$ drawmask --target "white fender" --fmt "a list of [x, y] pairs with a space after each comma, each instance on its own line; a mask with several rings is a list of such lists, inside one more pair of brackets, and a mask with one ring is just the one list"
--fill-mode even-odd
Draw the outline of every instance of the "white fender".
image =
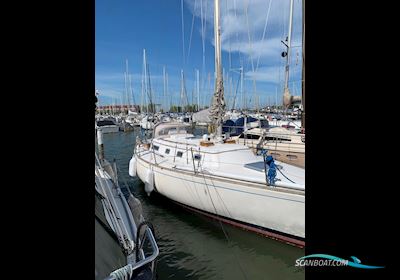
[[145, 185], [145, 190], [148, 195], [154, 190], [154, 174], [153, 170], [149, 168], [147, 171]]
[[133, 156], [130, 161], [129, 164], [129, 174], [131, 177], [135, 177], [137, 173], [136, 168], [137, 168], [136, 163], [136, 161], [135, 156]]

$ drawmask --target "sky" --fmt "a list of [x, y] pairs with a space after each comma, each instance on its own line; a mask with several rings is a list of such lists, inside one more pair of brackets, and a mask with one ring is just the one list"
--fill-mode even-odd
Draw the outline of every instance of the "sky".
[[[151, 89], [154, 103], [160, 104], [166, 108], [173, 104], [178, 105], [183, 104], [180, 97], [181, 81], [181, 70], [183, 70], [188, 103], [197, 103], [196, 78], [196, 68], [199, 72], [200, 86], [199, 100], [201, 107], [210, 105], [214, 87], [214, 32], [213, 19], [214, 0], [95, 0], [95, 86], [99, 94], [100, 105], [127, 103], [125, 80], [126, 60], [128, 61], [128, 72], [131, 76], [132, 93], [129, 102], [141, 105], [142, 99], [141, 85], [143, 69], [143, 50], [146, 49], [146, 57], [149, 69]], [[280, 54], [286, 49], [281, 41], [288, 37], [290, 0], [220, 0], [222, 63], [225, 74], [224, 78], [225, 96], [228, 108], [246, 106], [253, 108], [282, 103], [285, 60]], [[302, 19], [301, 0], [294, 0], [291, 56], [289, 78], [289, 87], [292, 95], [301, 95], [301, 57]], [[168, 75], [168, 93], [164, 96], [163, 67]], [[238, 70], [242, 65], [244, 73], [243, 94], [240, 88], [240, 75]], [[182, 2], [183, 4], [183, 25], [182, 22]], [[129, 92], [129, 79], [127, 86]]]

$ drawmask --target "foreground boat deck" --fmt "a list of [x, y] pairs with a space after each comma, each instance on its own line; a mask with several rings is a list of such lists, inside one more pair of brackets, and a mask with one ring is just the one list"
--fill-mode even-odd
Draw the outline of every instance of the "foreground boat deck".
[[[149, 163], [165, 168], [190, 172], [202, 175], [209, 175], [238, 180], [250, 186], [265, 188], [267, 186], [263, 160], [262, 156], [257, 156], [249, 152], [249, 148], [239, 144], [229, 144], [217, 143], [208, 147], [200, 146], [199, 143], [201, 139], [192, 135], [182, 135], [174, 137], [166, 137], [153, 139], [152, 144], [153, 146], [147, 150], [142, 147], [137, 147], [137, 154], [144, 160]], [[278, 181], [276, 185], [284, 184], [295, 190], [301, 191], [305, 192], [305, 186], [304, 169], [290, 164], [276, 161], [277, 168], [276, 177]], [[193, 160], [196, 155], [199, 160]]]

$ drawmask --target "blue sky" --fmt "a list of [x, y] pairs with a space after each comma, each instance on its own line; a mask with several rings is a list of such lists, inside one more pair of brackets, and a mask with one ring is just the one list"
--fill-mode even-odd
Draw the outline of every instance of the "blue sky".
[[[165, 103], [163, 96], [163, 65], [168, 73], [168, 101], [178, 105], [180, 101], [180, 73], [183, 68], [185, 75], [186, 90], [190, 102], [195, 86], [195, 68], [200, 71], [200, 104], [209, 105], [214, 85], [213, 6], [213, 0], [183, 0], [184, 51], [182, 44], [181, 0], [95, 0], [95, 87], [100, 93], [100, 105], [124, 102], [125, 92], [124, 76], [125, 68], [125, 59], [129, 60], [129, 72], [132, 77], [133, 100], [139, 105], [141, 101], [141, 83], [143, 60], [143, 49], [146, 49], [147, 61], [149, 65], [153, 98], [156, 103]], [[276, 99], [281, 102], [283, 88], [285, 59], [280, 56], [285, 49], [280, 41], [286, 38], [288, 30], [290, 0], [221, 0], [222, 64], [228, 77], [225, 81], [225, 96], [231, 108], [239, 77], [239, 73], [233, 71], [243, 65], [245, 75], [244, 90], [247, 104], [253, 108], [256, 104], [254, 96], [258, 96], [260, 106], [274, 104]], [[292, 39], [292, 56], [290, 69], [290, 88], [293, 95], [301, 95], [301, 0], [294, 0], [294, 17]], [[240, 107], [244, 99], [238, 90], [236, 104]], [[205, 62], [203, 66], [203, 42], [204, 40]], [[232, 77], [232, 87], [228, 80]], [[256, 90], [254, 90], [253, 81], [255, 81]], [[211, 78], [209, 84], [208, 74]], [[197, 99], [196, 94], [192, 98]]]

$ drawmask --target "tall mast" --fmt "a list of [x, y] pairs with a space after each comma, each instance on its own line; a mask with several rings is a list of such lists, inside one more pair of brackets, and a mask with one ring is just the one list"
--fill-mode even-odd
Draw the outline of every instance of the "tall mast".
[[242, 110], [246, 108], [246, 103], [244, 94], [243, 89], [243, 82], [244, 78], [243, 67], [241, 67], [240, 70], [240, 77], [241, 75], [240, 81], [241, 91], [242, 103], [241, 105], [242, 109], [241, 107]]
[[[218, 78], [219, 77], [222, 81], [222, 76], [221, 57], [221, 53], [220, 32], [220, 25], [219, 21], [220, 21], [219, 0], [215, 0], [214, 19], [214, 24], [215, 54], [215, 69], [217, 77]], [[217, 88], [217, 83], [216, 86]]]
[[167, 110], [165, 110], [167, 106], [166, 105], [166, 73], [165, 66], [163, 66], [163, 90], [164, 88], [163, 93], [163, 106], [161, 106], [165, 109], [163, 110], [164, 112]]
[[[142, 114], [144, 111], [144, 86], [145, 88], [144, 83], [144, 68], [145, 70], [144, 65], [145, 65], [144, 63], [144, 59], [143, 59], [142, 76], [142, 94], [140, 102], [140, 113]], [[143, 51], [143, 58], [144, 56], [144, 49]]]
[[147, 79], [147, 70], [146, 53], [144, 48], [143, 50], [143, 57], [144, 81], [144, 89], [145, 97], [144, 97], [146, 105], [146, 113], [148, 113], [148, 109], [147, 102], [148, 96]]
[[150, 107], [150, 111], [153, 115], [155, 112], [155, 105], [153, 105], [152, 89], [151, 86], [150, 69], [149, 65], [147, 64], [146, 63], [146, 67], [148, 74], [148, 96]]
[[200, 70], [196, 69], [197, 79], [197, 111], [200, 111], [200, 91], [199, 76], [199, 71]]
[[[127, 74], [125, 71], [124, 75], [125, 89], [125, 94], [123, 96], [124, 102], [124, 106], [127, 101], [126, 99], [128, 95], [128, 91], [127, 80]], [[125, 113], [125, 109], [123, 112]]]
[[290, 59], [291, 49], [290, 51], [291, 45], [292, 28], [293, 16], [293, 8], [294, 0], [290, 0], [290, 6], [289, 25], [288, 36], [287, 40], [287, 44], [285, 44], [287, 48], [286, 55], [285, 77], [284, 91], [283, 98], [283, 105], [287, 108], [291, 103], [291, 95], [289, 91], [289, 69]]
[[[127, 96], [128, 108], [128, 112], [129, 114], [130, 104], [130, 90], [128, 90], [128, 86], [126, 87], [127, 89], [126, 94]], [[128, 65], [128, 59], [126, 59], [126, 79], [128, 83], [129, 74]]]
[[221, 42], [220, 37], [221, 33], [220, 26], [220, 13], [219, 0], [215, 0], [214, 17], [215, 56], [215, 73], [216, 71], [215, 90], [211, 110], [211, 114], [213, 119], [216, 135], [217, 140], [220, 141], [222, 140], [222, 126], [224, 111], [225, 104], [224, 99], [224, 92], [221, 61]]
[[208, 81], [207, 92], [210, 92], [211, 90], [211, 74], [209, 71], [207, 77]]
[[184, 78], [183, 69], [181, 69], [181, 84], [180, 99], [180, 103], [181, 111], [184, 111], [184, 84], [183, 85], [184, 81]]
[[233, 86], [233, 82], [232, 78], [233, 80], [232, 75], [229, 79], [229, 80], [230, 96], [227, 103], [229, 103], [229, 99], [230, 101], [231, 99], [233, 104], [235, 102], [233, 101], [235, 97], [234, 95]]
[[166, 91], [168, 98], [167, 96], [167, 107], [168, 107], [167, 109], [169, 112], [172, 106], [172, 98], [169, 96], [168, 95], [169, 91], [168, 80], [168, 73], [166, 73]]
[[[132, 105], [136, 104], [135, 103], [134, 95], [133, 94], [132, 81], [131, 74], [129, 74], [129, 84], [130, 92], [130, 96], [132, 99]], [[130, 106], [131, 108], [131, 105]]]

